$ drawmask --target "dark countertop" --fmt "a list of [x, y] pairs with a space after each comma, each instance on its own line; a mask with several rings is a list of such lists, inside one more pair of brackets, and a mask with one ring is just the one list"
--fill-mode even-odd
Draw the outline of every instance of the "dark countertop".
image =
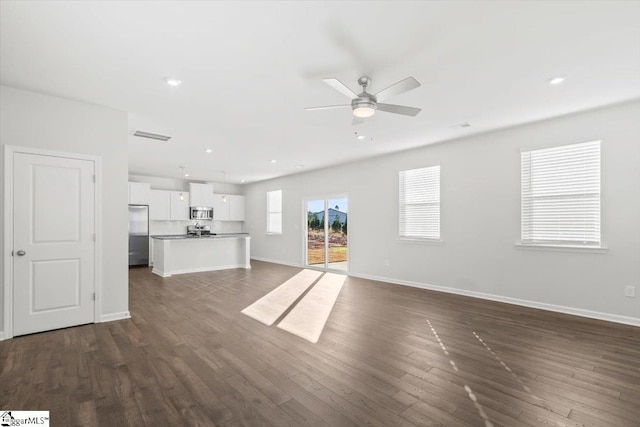
[[191, 235], [184, 234], [178, 235], [153, 235], [149, 237], [161, 240], [198, 240], [202, 239], [223, 238], [228, 238], [249, 237], [249, 233], [216, 233], [218, 234], [204, 235], [199, 237]]

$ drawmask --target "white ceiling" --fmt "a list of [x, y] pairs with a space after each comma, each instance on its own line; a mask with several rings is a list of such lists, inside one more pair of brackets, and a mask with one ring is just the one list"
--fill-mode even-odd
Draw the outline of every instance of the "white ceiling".
[[[166, 144], [129, 136], [130, 173], [177, 178], [182, 164], [194, 179], [220, 181], [224, 169], [230, 182], [255, 181], [419, 146], [640, 97], [640, 2], [545, 2], [397, 2], [104, 2], [1, 2], [0, 16], [0, 79], [3, 84], [107, 106], [130, 113], [130, 133], [137, 129], [174, 136]], [[362, 126], [352, 126], [350, 110], [304, 111], [304, 107], [350, 102], [319, 79], [334, 76], [356, 90], [358, 77], [364, 73], [372, 78], [372, 93], [408, 76], [415, 76], [423, 85], [388, 102], [423, 108], [415, 119], [379, 112]], [[171, 75], [184, 81], [178, 89], [167, 86], [162, 80]], [[560, 86], [549, 86], [546, 79], [563, 74], [568, 80]], [[374, 140], [358, 141], [353, 131], [368, 135]], [[473, 125], [462, 130], [449, 127], [464, 121]], [[203, 153], [210, 146], [212, 154]]]

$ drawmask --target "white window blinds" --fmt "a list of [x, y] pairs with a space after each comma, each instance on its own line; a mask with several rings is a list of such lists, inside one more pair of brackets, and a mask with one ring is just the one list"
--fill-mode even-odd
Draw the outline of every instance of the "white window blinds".
[[282, 191], [280, 190], [273, 191], [267, 192], [267, 233], [276, 233], [278, 234], [282, 233]]
[[589, 246], [599, 246], [601, 241], [600, 228], [600, 141], [596, 141], [523, 152], [521, 154], [521, 237], [522, 243], [537, 244], [549, 244]]
[[400, 171], [399, 176], [399, 231], [400, 237], [409, 238], [440, 239], [440, 165], [418, 169]]

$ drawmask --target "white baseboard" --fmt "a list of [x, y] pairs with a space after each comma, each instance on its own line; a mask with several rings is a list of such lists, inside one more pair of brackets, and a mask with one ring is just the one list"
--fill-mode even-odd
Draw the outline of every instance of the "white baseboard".
[[121, 312], [106, 314], [104, 314], [100, 316], [100, 323], [113, 321], [127, 319], [131, 317], [129, 311], [123, 311], [125, 312]]
[[165, 278], [175, 275], [193, 273], [212, 271], [241, 268], [250, 269], [252, 265], [248, 264], [235, 264], [231, 265], [227, 265], [212, 267], [195, 268], [189, 269], [176, 270], [169, 272], [165, 272], [154, 268], [151, 272]]
[[164, 272], [154, 267], [152, 270], [152, 273], [160, 276], [164, 278], [166, 277], [170, 277], [172, 275], [170, 274], [164, 273]]
[[521, 299], [460, 289], [434, 285], [419, 282], [409, 281], [371, 275], [354, 273], [350, 273], [349, 276], [401, 285], [466, 296], [499, 302], [556, 312], [594, 319], [602, 320], [634, 326], [640, 326], [640, 318], [636, 318], [570, 307]]
[[[99, 323], [108, 322], [117, 320], [121, 320], [131, 318], [129, 310], [124, 312], [114, 313], [103, 315], [100, 316], [100, 320]], [[5, 340], [4, 331], [0, 331], [0, 341], [1, 341]]]
[[[545, 303], [509, 297], [442, 286], [428, 284], [420, 282], [402, 280], [386, 277], [356, 273], [348, 273], [349, 276], [400, 285], [442, 292], [466, 296], [527, 307], [600, 320], [640, 327], [640, 318], [631, 317], [599, 312], [577, 308]], [[304, 268], [304, 265], [285, 262], [277, 260], [259, 257], [251, 257], [255, 260], [301, 268]]]
[[251, 257], [252, 261], [253, 260], [272, 263], [277, 264], [285, 265], [293, 267], [303, 268], [305, 267], [301, 264], [291, 263], [285, 262], [278, 260], [271, 259], [260, 257]]

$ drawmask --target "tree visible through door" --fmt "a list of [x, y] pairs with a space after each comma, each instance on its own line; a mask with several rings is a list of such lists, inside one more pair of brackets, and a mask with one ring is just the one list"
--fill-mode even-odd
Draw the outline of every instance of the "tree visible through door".
[[310, 200], [306, 201], [307, 219], [307, 265], [316, 266], [332, 269], [347, 270], [348, 256], [348, 201], [346, 197]]

